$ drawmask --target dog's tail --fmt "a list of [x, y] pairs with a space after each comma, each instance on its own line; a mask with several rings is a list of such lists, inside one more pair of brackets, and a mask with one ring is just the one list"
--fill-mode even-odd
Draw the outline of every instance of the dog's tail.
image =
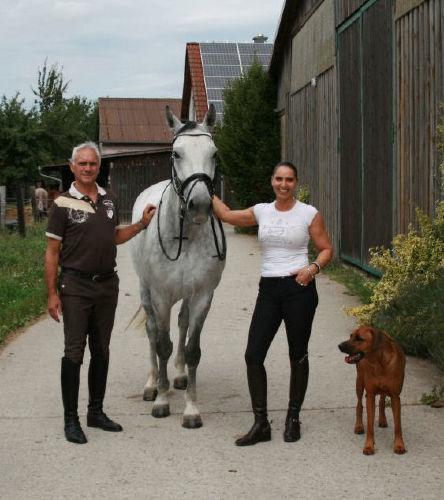
[[145, 324], [147, 316], [145, 310], [142, 305], [143, 304], [140, 304], [138, 309], [132, 317], [129, 322], [124, 331], [125, 333], [132, 325], [134, 329], [140, 329]]

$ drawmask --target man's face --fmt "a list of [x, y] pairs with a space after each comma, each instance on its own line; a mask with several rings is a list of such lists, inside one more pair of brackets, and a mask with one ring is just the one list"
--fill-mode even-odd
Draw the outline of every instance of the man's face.
[[82, 185], [89, 186], [95, 183], [99, 172], [99, 164], [98, 159], [94, 150], [90, 148], [83, 148], [77, 152], [76, 156], [70, 164], [70, 167], [75, 177], [76, 182]]

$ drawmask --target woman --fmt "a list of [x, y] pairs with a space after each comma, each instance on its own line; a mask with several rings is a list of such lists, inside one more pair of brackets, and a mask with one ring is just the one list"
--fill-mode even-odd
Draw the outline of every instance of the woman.
[[[284, 440], [291, 443], [300, 439], [299, 413], [305, 396], [309, 376], [308, 346], [313, 318], [318, 301], [314, 276], [331, 261], [333, 251], [321, 214], [313, 207], [296, 200], [295, 195], [298, 180], [296, 167], [291, 162], [280, 162], [274, 170], [270, 181], [275, 194], [275, 201], [271, 203], [261, 203], [244, 210], [231, 210], [219, 198], [214, 197], [213, 210], [222, 221], [242, 227], [259, 225], [258, 237], [262, 248], [262, 263], [258, 297], [251, 322], [245, 356], [249, 389], [255, 421], [249, 432], [235, 441], [237, 446], [247, 446], [271, 439], [271, 429], [267, 417], [267, 381], [264, 363], [267, 352], [283, 319], [285, 324], [291, 368], [288, 411], [285, 425]], [[311, 238], [318, 252], [316, 260], [310, 263], [308, 259], [308, 243]]]

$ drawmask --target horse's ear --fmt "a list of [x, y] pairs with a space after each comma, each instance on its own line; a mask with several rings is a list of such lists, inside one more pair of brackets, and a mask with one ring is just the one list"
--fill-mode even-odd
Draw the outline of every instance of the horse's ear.
[[216, 111], [215, 107], [213, 103], [211, 103], [202, 123], [202, 125], [208, 129], [211, 132], [216, 122]]
[[171, 110], [169, 106], [167, 105], [165, 109], [166, 116], [167, 122], [170, 128], [172, 129], [173, 133], [177, 133], [177, 131], [181, 128], [183, 124], [182, 123], [174, 114]]

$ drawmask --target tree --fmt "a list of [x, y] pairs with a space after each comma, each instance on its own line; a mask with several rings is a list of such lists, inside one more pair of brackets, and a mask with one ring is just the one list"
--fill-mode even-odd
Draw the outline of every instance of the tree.
[[17, 93], [11, 100], [3, 96], [0, 102], [0, 183], [8, 186], [10, 190], [15, 191], [17, 206], [17, 221], [20, 234], [25, 237], [25, 219], [23, 197], [23, 186], [26, 181], [37, 177], [37, 168], [42, 158], [42, 151], [40, 141], [41, 131], [35, 110], [27, 111], [23, 105], [24, 101]]
[[69, 82], [64, 83], [64, 79], [61, 68], [60, 71], [57, 64], [52, 65], [48, 70], [46, 58], [42, 68], [43, 69], [38, 68], [38, 79], [37, 90], [32, 88], [33, 93], [39, 98], [35, 102], [39, 105], [41, 113], [44, 113], [52, 109], [53, 107], [62, 103], [64, 98], [64, 95], [69, 85]]
[[43, 132], [42, 146], [45, 150], [48, 161], [53, 162], [66, 160], [71, 152], [73, 145], [88, 140], [98, 141], [98, 123], [97, 102], [78, 96], [68, 98], [66, 94], [69, 84], [64, 78], [61, 68], [56, 63], [48, 69], [46, 59], [43, 68], [39, 68], [37, 89], [32, 89], [37, 98], [35, 103], [38, 107], [39, 118]]
[[14, 97], [8, 100], [4, 95], [0, 102], [0, 185], [4, 184], [10, 186], [18, 185], [22, 183], [27, 179], [33, 179], [37, 177], [37, 168], [44, 156], [41, 146], [42, 131], [35, 110], [26, 110], [23, 105], [24, 101], [17, 92]]
[[278, 117], [274, 111], [276, 100], [276, 89], [275, 85], [261, 65], [255, 63], [245, 75], [236, 80], [232, 84], [224, 93], [225, 102], [223, 124], [216, 126], [215, 141], [219, 151], [222, 172], [229, 178], [229, 182], [239, 203], [245, 208], [259, 202], [272, 201], [273, 195], [270, 180], [272, 171], [280, 156], [279, 129]]

